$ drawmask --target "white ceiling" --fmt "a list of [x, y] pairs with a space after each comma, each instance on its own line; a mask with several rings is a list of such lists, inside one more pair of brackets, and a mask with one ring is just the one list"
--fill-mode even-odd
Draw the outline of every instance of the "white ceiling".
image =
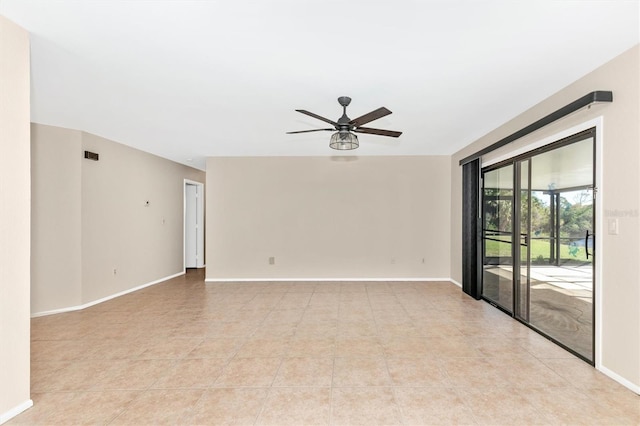
[[399, 139], [361, 134], [359, 149], [346, 155], [450, 155], [639, 42], [639, 0], [434, 1], [424, 0], [211, 0], [207, 1], [135, 0], [0, 0], [0, 13], [32, 32], [32, 121], [83, 130], [204, 170], [206, 156], [326, 156], [336, 153], [328, 147], [329, 131], [289, 136], [286, 131], [326, 127], [325, 123], [293, 111], [303, 108], [336, 121], [342, 112], [336, 100], [341, 94], [354, 98], [348, 111], [351, 119], [384, 105], [394, 113], [366, 126], [404, 131]]

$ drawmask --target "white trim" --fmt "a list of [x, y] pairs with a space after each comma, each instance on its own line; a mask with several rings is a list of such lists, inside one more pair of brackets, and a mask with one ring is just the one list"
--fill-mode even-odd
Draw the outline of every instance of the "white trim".
[[33, 402], [30, 398], [29, 400], [25, 401], [17, 406], [4, 413], [0, 414], [0, 424], [4, 423], [15, 417], [33, 406]]
[[418, 277], [390, 278], [261, 278], [257, 277], [255, 278], [209, 278], [205, 279], [205, 282], [278, 282], [276, 281], [285, 282], [299, 281], [306, 282], [312, 281], [321, 282], [342, 282], [346, 281], [363, 282], [384, 282], [388, 281], [393, 282], [418, 282], [425, 281], [429, 282], [446, 281], [459, 285], [450, 278], [422, 278]]
[[597, 369], [610, 378], [614, 380], [632, 391], [640, 396], [640, 385], [637, 385], [628, 380], [614, 372], [605, 367], [601, 367]]
[[596, 189], [595, 210], [595, 228], [594, 232], [597, 236], [595, 239], [595, 251], [596, 255], [595, 262], [594, 287], [595, 313], [594, 330], [595, 368], [601, 371], [605, 368], [602, 364], [602, 356], [603, 346], [602, 341], [603, 319], [602, 304], [603, 262], [603, 251], [604, 219], [604, 199], [605, 195], [602, 190], [603, 186], [603, 170], [604, 140], [603, 117], [601, 116], [594, 120], [596, 129], [595, 144], [595, 185]]
[[455, 280], [451, 278], [449, 278], [449, 282], [450, 281], [457, 286], [461, 288], [462, 288], [462, 284]]
[[178, 272], [178, 273], [165, 277], [153, 281], [133, 288], [122, 291], [118, 293], [101, 298], [81, 305], [74, 306], [52, 310], [39, 312], [31, 314], [32, 318], [50, 315], [81, 310], [112, 299], [134, 292], [159, 283], [184, 275], [184, 272]]
[[[602, 126], [603, 118], [604, 117], [600, 116], [599, 117], [592, 119], [550, 136], [531, 143], [523, 147], [515, 149], [496, 158], [486, 161], [487, 162], [481, 160], [481, 168], [502, 162], [544, 146], [551, 144], [559, 140], [573, 135], [590, 128]], [[601, 137], [597, 130], [596, 138]]]

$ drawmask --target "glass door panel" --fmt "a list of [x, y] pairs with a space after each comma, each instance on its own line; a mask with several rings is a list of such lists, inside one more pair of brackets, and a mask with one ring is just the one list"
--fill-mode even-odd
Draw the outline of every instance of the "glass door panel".
[[513, 181], [513, 164], [483, 173], [483, 228], [482, 232], [483, 242], [483, 279], [482, 296], [506, 310], [512, 313], [513, 309], [513, 204], [514, 200]]
[[540, 331], [589, 360], [593, 361], [593, 231], [594, 227], [593, 178], [593, 138], [589, 138], [531, 157], [531, 219], [532, 236], [530, 248], [530, 280], [529, 323]]

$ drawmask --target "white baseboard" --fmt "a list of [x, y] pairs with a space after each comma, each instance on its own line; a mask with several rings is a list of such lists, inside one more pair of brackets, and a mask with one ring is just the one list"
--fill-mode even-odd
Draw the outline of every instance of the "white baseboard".
[[601, 365], [599, 365], [597, 369], [604, 374], [632, 391], [640, 396], [640, 386], [633, 383], [626, 379], [622, 377], [616, 373]]
[[451, 278], [447, 279], [457, 286], [461, 288], [462, 288], [462, 284], [455, 280]]
[[307, 282], [311, 281], [318, 282], [342, 282], [346, 281], [363, 282], [423, 282], [425, 281], [430, 282], [441, 281], [452, 282], [455, 284], [459, 285], [450, 278], [443, 278], [405, 277], [403, 278], [209, 278], [205, 279], [205, 282], [278, 282], [290, 282], [294, 281], [303, 282]]
[[0, 414], [0, 425], [6, 422], [25, 411], [33, 406], [33, 400], [29, 399], [8, 411]]
[[84, 309], [109, 300], [134, 292], [145, 288], [185, 274], [185, 272], [181, 272], [155, 280], [151, 282], [111, 295], [80, 305], [34, 313], [30, 314], [32, 318], [68, 312], [76, 311]]

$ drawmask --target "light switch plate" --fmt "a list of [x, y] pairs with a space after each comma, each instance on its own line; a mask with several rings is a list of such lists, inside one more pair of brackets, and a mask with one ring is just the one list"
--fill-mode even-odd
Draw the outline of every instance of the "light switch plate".
[[618, 235], [619, 233], [618, 219], [616, 218], [610, 218], [608, 222], [608, 233], [611, 235]]

